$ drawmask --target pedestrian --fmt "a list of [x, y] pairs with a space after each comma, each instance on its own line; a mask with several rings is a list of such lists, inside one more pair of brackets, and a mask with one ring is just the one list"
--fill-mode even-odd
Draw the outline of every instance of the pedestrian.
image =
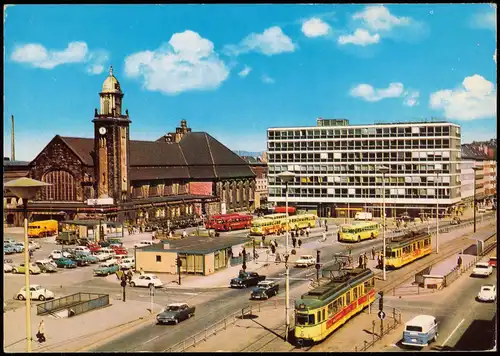
[[457, 265], [458, 263], [458, 267], [461, 268], [462, 264], [462, 258], [459, 254]]
[[187, 233], [185, 229], [182, 233], [182, 237], [184, 238], [187, 237]]
[[292, 244], [294, 249], [296, 247], [296, 243], [297, 241], [294, 235], [292, 238]]
[[325, 242], [326, 240], [326, 232], [323, 232], [322, 235], [322, 240], [320, 241]]
[[306, 230], [307, 236], [309, 236], [311, 229], [309, 225]]
[[40, 322], [37, 334], [36, 334], [39, 343], [42, 343], [46, 341], [45, 332], [45, 330], [43, 318]]
[[140, 275], [144, 275], [144, 272], [143, 267], [140, 267], [139, 271]]
[[278, 248], [278, 244], [276, 239], [274, 239], [274, 243], [276, 248]]
[[366, 251], [363, 256], [364, 261], [364, 265], [363, 268], [366, 269], [367, 267], [368, 257], [366, 253]]
[[337, 240], [340, 241], [340, 231], [338, 231], [337, 234]]
[[372, 260], [375, 260], [375, 253], [376, 255], [375, 250], [373, 246], [371, 251], [372, 255]]
[[132, 281], [133, 275], [132, 271], [129, 269], [129, 271], [127, 273], [128, 282], [130, 283]]
[[306, 231], [306, 236], [309, 237], [310, 232], [309, 231], [309, 227]]
[[328, 232], [328, 225], [326, 224], [326, 220], [325, 222], [325, 231]]
[[295, 237], [293, 229], [290, 234], [292, 239], [296, 238]]
[[298, 242], [298, 247], [300, 248], [302, 244], [302, 241], [299, 237]]
[[359, 264], [359, 268], [363, 268], [363, 257], [364, 256], [360, 255], [358, 260]]
[[31, 250], [29, 250], [29, 259], [31, 263], [32, 257], [33, 259], [33, 251]]

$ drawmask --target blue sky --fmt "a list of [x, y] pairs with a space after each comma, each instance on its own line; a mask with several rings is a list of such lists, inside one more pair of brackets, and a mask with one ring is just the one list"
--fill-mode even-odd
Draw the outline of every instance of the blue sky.
[[55, 134], [70, 136], [93, 137], [93, 109], [99, 105], [99, 92], [111, 64], [125, 94], [124, 106], [130, 110], [132, 139], [152, 140], [175, 129], [184, 118], [193, 131], [206, 131], [234, 150], [265, 151], [267, 127], [315, 125], [315, 118], [348, 118], [351, 124], [402, 121], [423, 118], [438, 117], [462, 124], [463, 143], [496, 137], [496, 9], [489, 5], [430, 5], [109, 5], [55, 6], [18, 5], [5, 9], [4, 28], [5, 67], [4, 78], [4, 156], [10, 156], [10, 114], [16, 117], [16, 159], [32, 160]]

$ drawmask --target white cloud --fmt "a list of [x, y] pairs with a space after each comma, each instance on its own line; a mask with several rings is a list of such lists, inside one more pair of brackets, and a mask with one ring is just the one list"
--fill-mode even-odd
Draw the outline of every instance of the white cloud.
[[482, 29], [486, 29], [494, 31], [496, 31], [496, 8], [494, 8], [494, 9], [490, 11], [477, 13], [473, 15], [470, 21], [470, 25], [474, 28]]
[[362, 11], [354, 14], [352, 17], [355, 20], [361, 20], [364, 25], [369, 29], [375, 32], [380, 31], [388, 31], [392, 30], [395, 26], [405, 26], [411, 24], [411, 19], [408, 17], [397, 17], [391, 14], [389, 10], [385, 6], [381, 5], [374, 5], [372, 6], [368, 6]]
[[244, 78], [251, 72], [252, 68], [247, 66], [245, 66], [243, 70], [238, 73], [239, 76], [243, 78]]
[[464, 120], [469, 120], [496, 117], [496, 90], [495, 85], [476, 73], [472, 76], [466, 77], [462, 83], [461, 87], [454, 89], [446, 89], [435, 92], [430, 95], [430, 108], [437, 110], [444, 110], [445, 117], [449, 119]]
[[196, 32], [186, 30], [185, 32], [173, 34], [168, 43], [153, 51], [144, 51], [135, 53], [125, 58], [125, 74], [132, 78], [142, 78], [145, 90], [158, 91], [168, 94], [175, 94], [185, 91], [215, 89], [229, 77], [229, 70], [226, 65], [218, 56], [211, 41], [202, 37]]
[[262, 79], [263, 82], [267, 84], [271, 84], [275, 83], [275, 80], [272, 78], [264, 74], [261, 79]]
[[296, 46], [288, 36], [284, 34], [281, 28], [277, 26], [274, 26], [267, 29], [262, 33], [252, 33], [246, 37], [237, 45], [229, 45], [225, 46], [225, 50], [228, 54], [237, 55], [254, 51], [270, 56], [281, 53], [295, 51]]
[[418, 99], [420, 95], [419, 91], [413, 90], [412, 91], [408, 91], [404, 93], [405, 100], [404, 101], [404, 105], [411, 107], [412, 107], [419, 104]]
[[312, 38], [313, 37], [318, 37], [327, 35], [331, 29], [329, 25], [325, 22], [318, 18], [312, 18], [302, 23], [303, 24], [301, 29], [305, 36]]
[[86, 42], [72, 42], [68, 44], [67, 48], [61, 51], [53, 50], [47, 50], [43, 45], [37, 44], [27, 44], [23, 46], [17, 46], [11, 55], [11, 59], [16, 62], [27, 63], [35, 67], [47, 69], [51, 69], [59, 65], [69, 63], [76, 63], [83, 62], [87, 59], [88, 49]]
[[108, 52], [103, 50], [89, 51], [87, 43], [78, 41], [69, 43], [66, 49], [60, 51], [56, 50], [48, 50], [42, 44], [33, 43], [17, 46], [11, 54], [11, 59], [16, 62], [28, 64], [37, 68], [52, 69], [60, 65], [72, 63], [88, 63], [87, 73], [92, 74], [100, 74], [104, 69], [105, 65], [109, 58]]
[[388, 87], [384, 89], [374, 89], [371, 85], [367, 84], [361, 84], [351, 89], [350, 94], [351, 96], [358, 97], [370, 102], [376, 102], [386, 98], [396, 98], [401, 96], [404, 91], [404, 87], [402, 83], [390, 83]]
[[343, 35], [338, 38], [338, 42], [340, 45], [351, 44], [365, 46], [377, 43], [380, 41], [380, 36], [377, 34], [371, 35], [367, 30], [363, 29], [358, 29], [351, 35]]

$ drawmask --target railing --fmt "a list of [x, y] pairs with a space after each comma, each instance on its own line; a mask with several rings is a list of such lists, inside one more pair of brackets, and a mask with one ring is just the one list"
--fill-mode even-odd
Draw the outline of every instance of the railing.
[[[276, 299], [256, 304], [249, 305], [236, 312], [235, 312], [216, 322], [208, 326], [203, 330], [163, 351], [166, 352], [183, 352], [188, 349], [195, 346], [201, 342], [206, 340], [212, 336], [215, 335], [222, 330], [226, 330], [227, 327], [234, 324], [239, 319], [243, 319], [248, 315], [252, 315], [253, 312], [260, 312], [262, 308], [273, 307], [276, 309], [279, 305], [283, 305], [285, 303], [285, 299]], [[291, 303], [295, 302], [292, 298]]]
[[395, 308], [392, 308], [392, 313], [387, 313], [388, 318], [385, 319], [383, 323], [383, 329], [381, 330], [382, 326], [379, 322], [378, 333], [376, 331], [377, 327], [376, 326], [377, 323], [374, 319], [372, 322], [372, 331], [371, 329], [372, 339], [369, 341], [365, 340], [362, 346], [355, 346], [354, 350], [355, 352], [364, 351], [368, 350], [371, 346], [372, 348], [376, 342], [382, 339], [382, 337], [388, 334], [394, 330], [401, 322], [401, 312]]
[[109, 295], [105, 294], [87, 293], [80, 293], [82, 292], [42, 303], [37, 305], [37, 315], [43, 315], [56, 312], [67, 308], [71, 308], [75, 315], [83, 313], [109, 304]]

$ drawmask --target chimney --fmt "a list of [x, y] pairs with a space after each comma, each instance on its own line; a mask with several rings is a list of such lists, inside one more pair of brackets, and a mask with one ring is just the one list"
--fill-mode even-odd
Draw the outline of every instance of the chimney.
[[11, 137], [11, 160], [14, 161], [15, 161], [15, 140], [14, 123], [14, 115], [11, 115], [12, 130]]

